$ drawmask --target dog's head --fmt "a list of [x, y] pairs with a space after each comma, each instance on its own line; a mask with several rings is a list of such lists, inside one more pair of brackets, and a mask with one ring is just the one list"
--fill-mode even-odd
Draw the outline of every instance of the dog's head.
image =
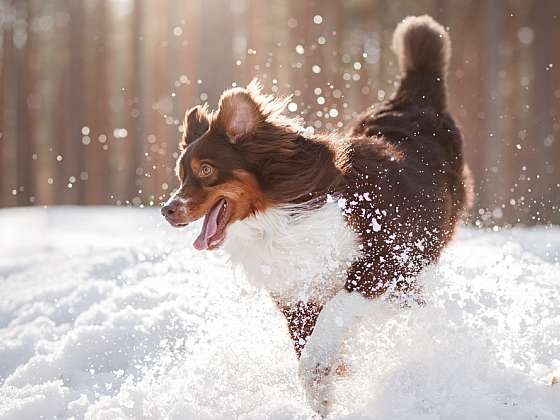
[[196, 249], [215, 249], [224, 241], [227, 228], [230, 224], [248, 217], [273, 205], [275, 200], [262, 189], [263, 168], [272, 153], [282, 153], [282, 136], [286, 134], [286, 130], [294, 135], [294, 130], [270, 123], [270, 116], [284, 106], [284, 102], [260, 95], [260, 87], [255, 81], [247, 89], [237, 88], [225, 92], [221, 97], [217, 111], [209, 112], [206, 107], [194, 107], [186, 113], [176, 172], [181, 183], [180, 187], [162, 208], [162, 214], [172, 226], [180, 227], [204, 217], [202, 230], [194, 243]]

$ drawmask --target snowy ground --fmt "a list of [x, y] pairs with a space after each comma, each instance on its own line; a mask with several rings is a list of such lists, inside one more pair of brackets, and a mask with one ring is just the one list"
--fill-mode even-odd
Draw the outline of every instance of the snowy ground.
[[[21, 420], [45, 418], [68, 419], [309, 419], [313, 415], [306, 406], [296, 375], [297, 367], [283, 320], [266, 295], [233, 276], [220, 253], [197, 253], [192, 249], [193, 231], [176, 231], [164, 225], [156, 211], [113, 208], [2, 209], [0, 215], [0, 418]], [[463, 229], [438, 266], [422, 274], [428, 304], [421, 308], [400, 309], [383, 302], [373, 302], [367, 321], [348, 342], [349, 376], [337, 382], [334, 419], [560, 419], [560, 377], [560, 227], [494, 232]]]

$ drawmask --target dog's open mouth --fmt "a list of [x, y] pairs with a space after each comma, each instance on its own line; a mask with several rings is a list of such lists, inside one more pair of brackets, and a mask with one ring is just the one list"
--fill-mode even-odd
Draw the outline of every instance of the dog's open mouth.
[[214, 249], [221, 245], [225, 237], [225, 229], [231, 216], [231, 206], [226, 198], [220, 198], [208, 212], [204, 219], [202, 229], [199, 235], [192, 245], [198, 250]]

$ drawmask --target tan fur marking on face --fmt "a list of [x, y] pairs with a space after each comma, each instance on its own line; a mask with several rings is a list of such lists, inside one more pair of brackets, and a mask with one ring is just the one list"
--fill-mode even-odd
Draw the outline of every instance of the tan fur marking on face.
[[231, 222], [244, 219], [256, 212], [263, 212], [273, 204], [262, 192], [255, 177], [246, 171], [238, 169], [233, 171], [234, 179], [206, 189], [207, 195], [204, 202], [196, 202], [196, 200], [191, 200], [192, 207], [189, 212], [195, 217], [201, 217], [208, 212], [220, 197], [225, 197], [231, 202], [232, 208]]
[[273, 204], [269, 198], [263, 193], [254, 175], [242, 169], [237, 169], [233, 171], [235, 179], [227, 182], [220, 186], [222, 191], [222, 195], [232, 201], [234, 208], [234, 213], [232, 219], [238, 220], [242, 220], [256, 212], [263, 212]]
[[197, 174], [199, 171], [201, 163], [198, 159], [192, 158], [189, 163], [194, 174]]
[[256, 212], [263, 212], [274, 204], [262, 191], [254, 175], [244, 170], [239, 169], [233, 171], [234, 179], [225, 182], [215, 186], [209, 187], [189, 187], [182, 193], [189, 198], [187, 205], [187, 211], [190, 220], [196, 220], [205, 216], [217, 202], [222, 197], [227, 198], [233, 207], [229, 224], [235, 221], [242, 220], [250, 216]]
[[263, 212], [273, 204], [264, 194], [260, 188], [256, 179], [252, 174], [244, 170], [239, 169], [232, 171], [235, 179], [226, 182], [216, 187], [219, 192], [219, 196], [223, 196], [227, 198], [232, 202], [233, 208], [233, 212], [231, 221], [241, 220], [251, 215], [256, 212]]

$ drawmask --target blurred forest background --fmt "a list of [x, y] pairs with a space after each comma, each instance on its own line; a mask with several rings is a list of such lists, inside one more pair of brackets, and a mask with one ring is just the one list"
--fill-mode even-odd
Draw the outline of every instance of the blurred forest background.
[[178, 185], [173, 175], [180, 125], [186, 108], [206, 101], [214, 108], [222, 90], [235, 85], [244, 85], [257, 75], [269, 93], [295, 94], [287, 114], [301, 115], [314, 130], [328, 130], [339, 127], [364, 108], [392, 93], [397, 67], [390, 45], [393, 28], [404, 16], [429, 13], [449, 28], [453, 44], [453, 57], [449, 76], [450, 106], [464, 133], [467, 159], [476, 180], [476, 200], [471, 219], [479, 225], [560, 223], [560, 0], [318, 0], [312, 1], [210, 0], [0, 0], [0, 207], [20, 205], [103, 204], [158, 206]]

